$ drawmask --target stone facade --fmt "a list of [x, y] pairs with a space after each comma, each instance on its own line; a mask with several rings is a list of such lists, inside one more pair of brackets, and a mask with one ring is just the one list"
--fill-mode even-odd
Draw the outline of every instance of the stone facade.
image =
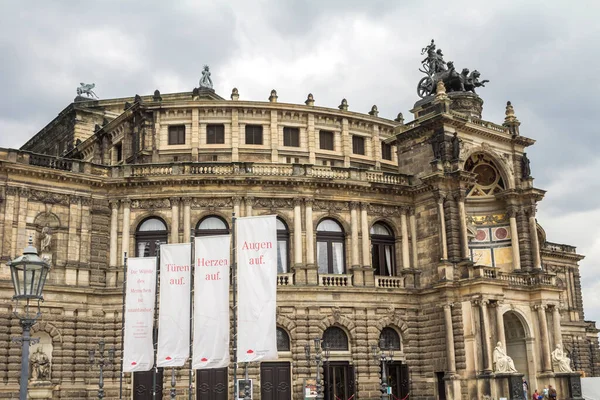
[[[88, 366], [88, 352], [101, 337], [120, 354], [124, 252], [133, 257], [140, 251], [140, 225], [152, 217], [165, 224], [164, 239], [170, 243], [189, 242], [191, 230], [207, 217], [217, 217], [231, 227], [232, 216], [276, 214], [286, 227], [288, 263], [278, 277], [277, 325], [289, 336], [290, 350], [280, 352], [280, 360], [289, 364], [292, 399], [301, 399], [304, 380], [315, 375], [315, 366], [308, 364], [303, 347], [332, 327], [341, 328], [348, 339], [348, 348], [332, 352], [329, 363], [352, 366], [347, 391], [362, 399], [379, 398], [380, 364], [370, 355], [384, 328], [392, 328], [402, 343], [393, 356], [398, 365], [408, 366], [409, 375], [404, 377], [412, 399], [475, 399], [502, 394], [500, 377], [495, 374], [492, 356], [493, 344], [501, 341], [532, 388], [551, 384], [567, 389], [551, 368], [549, 350], [562, 342], [573, 362], [573, 369], [594, 377], [600, 373], [600, 357], [596, 324], [584, 320], [578, 261], [582, 259], [571, 246], [549, 243], [535, 217], [535, 206], [544, 196], [521, 171], [522, 152], [535, 141], [519, 135], [519, 121], [509, 112], [502, 126], [481, 119], [482, 100], [471, 95], [422, 100], [415, 105], [413, 122], [405, 123], [367, 114], [315, 106], [278, 103], [276, 93], [266, 102], [241, 101], [237, 89], [228, 101], [206, 88], [192, 92], [73, 103], [20, 150], [0, 149], [0, 398], [12, 398], [18, 390], [20, 348], [9, 341], [22, 331], [12, 312], [14, 305], [7, 261], [19, 255], [31, 235], [39, 250], [45, 226], [52, 232], [46, 253], [53, 267], [44, 291], [43, 315], [33, 329], [52, 361], [53, 398], [95, 398], [99, 374]], [[344, 249], [342, 273], [319, 273], [317, 226], [327, 218], [339, 224]], [[107, 397], [119, 396], [119, 358], [114, 366], [104, 369]], [[392, 251], [377, 259], [375, 227], [389, 230], [385, 238]], [[248, 372], [255, 382], [254, 399], [262, 399], [261, 366], [252, 364]], [[176, 370], [178, 395], [186, 394], [188, 370]], [[260, 144], [248, 144], [248, 127], [261, 127]], [[125, 395], [135, 397], [135, 378], [125, 374]], [[167, 399], [171, 373], [164, 372], [164, 395]], [[175, 143], [170, 133], [174, 126], [184, 134]]]

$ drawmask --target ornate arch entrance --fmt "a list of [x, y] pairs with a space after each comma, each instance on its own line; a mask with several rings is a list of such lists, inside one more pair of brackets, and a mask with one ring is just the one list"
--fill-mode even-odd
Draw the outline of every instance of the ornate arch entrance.
[[529, 364], [527, 356], [527, 331], [518, 315], [512, 311], [508, 311], [503, 315], [505, 336], [506, 340], [506, 350], [508, 355], [513, 359], [516, 370], [525, 375], [525, 379], [529, 382]]

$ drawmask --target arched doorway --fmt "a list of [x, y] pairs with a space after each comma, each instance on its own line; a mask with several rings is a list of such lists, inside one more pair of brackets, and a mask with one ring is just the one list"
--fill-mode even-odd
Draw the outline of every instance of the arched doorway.
[[505, 337], [506, 341], [506, 350], [508, 355], [513, 359], [515, 367], [517, 371], [524, 374], [526, 380], [529, 382], [529, 375], [526, 340], [527, 336], [526, 329], [517, 313], [508, 310], [503, 316]]

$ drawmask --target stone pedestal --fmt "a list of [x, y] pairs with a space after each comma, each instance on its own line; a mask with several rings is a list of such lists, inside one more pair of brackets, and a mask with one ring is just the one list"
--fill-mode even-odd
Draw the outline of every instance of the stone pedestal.
[[506, 398], [510, 400], [527, 400], [524, 395], [523, 386], [523, 374], [517, 373], [509, 373], [505, 374], [497, 373], [494, 376], [495, 389], [492, 395], [493, 398]]
[[581, 383], [581, 378], [579, 373], [556, 373], [555, 378], [557, 382], [557, 386], [561, 389], [563, 393], [559, 393], [559, 398], [564, 398], [568, 400], [582, 400], [585, 398], [582, 396]]
[[53, 384], [49, 381], [30, 381], [28, 385], [28, 399], [53, 399]]

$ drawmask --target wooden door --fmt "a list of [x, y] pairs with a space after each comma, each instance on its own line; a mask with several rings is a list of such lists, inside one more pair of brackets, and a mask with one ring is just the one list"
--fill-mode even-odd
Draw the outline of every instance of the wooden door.
[[[134, 386], [133, 397], [134, 400], [151, 400], [153, 397], [153, 392], [152, 387], [154, 370], [151, 371], [135, 372], [133, 382]], [[163, 368], [159, 368], [157, 372], [155, 389], [156, 391], [156, 399], [161, 399], [163, 391]]]
[[261, 376], [260, 380], [261, 394], [261, 400], [291, 400], [291, 371], [289, 362], [263, 362], [261, 365]]
[[197, 370], [196, 379], [196, 400], [227, 400], [228, 394], [228, 372], [227, 368], [221, 368], [217, 369], [211, 369]]

